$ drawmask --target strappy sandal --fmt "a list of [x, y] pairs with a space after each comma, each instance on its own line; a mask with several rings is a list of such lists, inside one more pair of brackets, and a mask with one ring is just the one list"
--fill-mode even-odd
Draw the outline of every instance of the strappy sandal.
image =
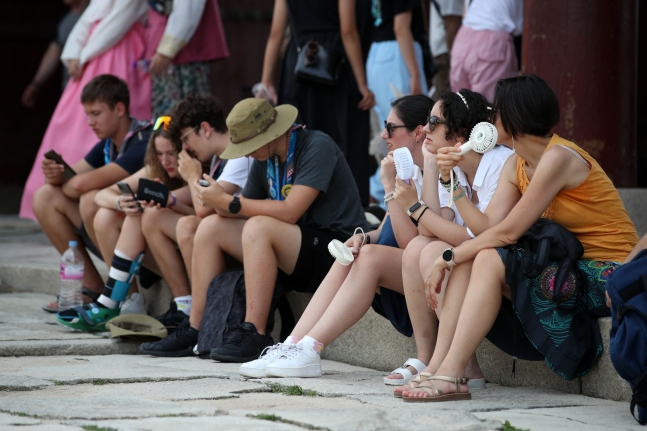
[[[429, 396], [425, 397], [410, 397], [404, 396], [402, 397], [404, 402], [439, 402], [450, 401], [471, 400], [471, 392], [460, 392], [460, 384], [468, 384], [469, 378], [465, 377], [459, 378], [440, 376], [433, 376], [418, 384], [418, 389], [422, 390]], [[447, 394], [440, 390], [434, 382], [434, 380], [446, 381], [455, 384], [456, 392]]]
[[105, 324], [111, 319], [119, 315], [120, 309], [116, 308], [112, 309], [100, 307], [95, 303], [91, 303], [83, 306], [76, 306], [57, 314], [57, 322], [62, 325], [75, 331], [92, 332], [98, 332], [107, 331]]
[[[420, 372], [415, 377], [405, 384], [410, 388], [404, 390], [409, 390], [417, 388], [419, 384], [423, 382], [428, 380], [429, 378], [433, 377], [433, 373], [424, 372]], [[402, 391], [398, 392], [394, 390], [393, 394], [395, 398], [403, 398]]]
[[[82, 292], [84, 296], [86, 296], [92, 300], [92, 302], [96, 302], [100, 294], [95, 292], [90, 289], [86, 287], [82, 287]], [[42, 307], [43, 310], [50, 313], [58, 313], [58, 295], [57, 300], [46, 305]]]
[[384, 383], [388, 385], [402, 385], [407, 383], [412, 380], [415, 376], [405, 367], [409, 366], [413, 367], [419, 374], [421, 372], [428, 366], [416, 358], [410, 358], [404, 363], [403, 367], [393, 370], [389, 375], [400, 374], [403, 376], [403, 379], [389, 379], [388, 377], [384, 377]]

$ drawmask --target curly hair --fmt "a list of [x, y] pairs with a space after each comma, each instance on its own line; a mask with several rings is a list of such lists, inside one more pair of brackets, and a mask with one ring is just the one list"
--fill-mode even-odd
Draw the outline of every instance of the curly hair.
[[155, 145], [155, 139], [160, 136], [170, 140], [173, 148], [176, 152], [176, 156], [182, 149], [182, 145], [178, 139], [177, 141], [170, 138], [169, 132], [162, 127], [161, 127], [151, 133], [145, 155], [144, 163], [152, 179], [159, 178], [161, 182], [168, 186], [172, 191], [185, 185], [185, 181], [179, 175], [175, 178], [171, 178], [158, 159], [157, 152]]
[[445, 138], [449, 141], [454, 139], [463, 138], [467, 141], [474, 126], [480, 122], [490, 121], [491, 116], [491, 112], [488, 108], [491, 106], [485, 97], [479, 93], [466, 89], [461, 89], [460, 92], [465, 99], [465, 103], [458, 94], [448, 90], [443, 91], [436, 97], [436, 101], [442, 102], [440, 108], [444, 118], [446, 130], [446, 134]]
[[224, 133], [228, 131], [225, 120], [224, 108], [218, 99], [211, 95], [198, 95], [194, 93], [189, 93], [173, 110], [170, 115], [172, 119], [168, 130], [171, 140], [175, 142], [179, 142], [182, 135], [182, 129], [187, 127], [194, 128], [198, 126], [203, 122], [208, 122], [218, 133]]

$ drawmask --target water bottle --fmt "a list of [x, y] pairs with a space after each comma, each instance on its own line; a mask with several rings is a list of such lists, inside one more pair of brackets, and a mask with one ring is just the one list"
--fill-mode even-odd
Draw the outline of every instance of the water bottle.
[[77, 247], [77, 241], [69, 241], [69, 247], [62, 256], [60, 268], [60, 281], [59, 304], [59, 312], [76, 306], [83, 306], [82, 288], [84, 272], [84, 260]]

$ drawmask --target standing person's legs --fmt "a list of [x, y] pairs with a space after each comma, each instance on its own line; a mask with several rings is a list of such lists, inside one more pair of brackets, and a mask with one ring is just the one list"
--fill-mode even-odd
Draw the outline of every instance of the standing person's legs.
[[[496, 249], [487, 249], [479, 252], [472, 265], [465, 264], [456, 266], [453, 271], [465, 265], [465, 269], [459, 273], [452, 274], [443, 305], [443, 319], [439, 331], [439, 341], [428, 370], [438, 376], [464, 377], [465, 370], [475, 351], [492, 327], [501, 306], [502, 295], [509, 297], [510, 293], [505, 284], [505, 267]], [[456, 391], [455, 385], [445, 381], [435, 381], [435, 383], [443, 393], [454, 393]], [[458, 283], [454, 284], [454, 276], [464, 282], [467, 267], [477, 276], [469, 279], [462, 289]], [[425, 397], [429, 394], [417, 388], [409, 392], [404, 390], [403, 396]], [[468, 391], [467, 384], [461, 385], [460, 392]], [[442, 345], [443, 351], [438, 350]]]
[[33, 204], [33, 210], [41, 227], [54, 247], [61, 255], [69, 248], [69, 241], [74, 240], [79, 244], [78, 248], [84, 259], [85, 264], [83, 285], [98, 294], [103, 289], [103, 282], [90, 257], [82, 243], [82, 239], [73, 231], [81, 226], [82, 220], [79, 208], [79, 203], [65, 196], [60, 187], [46, 184], [34, 193]]

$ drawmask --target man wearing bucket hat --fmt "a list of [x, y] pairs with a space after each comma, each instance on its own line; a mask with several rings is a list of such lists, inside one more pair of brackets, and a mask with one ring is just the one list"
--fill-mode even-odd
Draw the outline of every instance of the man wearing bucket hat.
[[287, 287], [303, 292], [313, 292], [325, 277], [334, 260], [326, 248], [332, 239], [347, 239], [356, 227], [366, 228], [366, 222], [353, 176], [343, 155], [334, 141], [322, 132], [306, 130], [304, 126], [293, 124], [297, 117], [297, 109], [290, 105], [272, 106], [263, 99], [250, 98], [240, 102], [233, 108], [226, 121], [230, 133], [231, 141], [221, 157], [227, 159], [247, 156], [255, 159], [241, 197], [235, 197], [227, 193], [206, 175], [210, 187], [194, 186], [204, 204], [216, 208], [219, 214], [207, 217], [199, 226], [194, 241], [192, 276], [193, 288], [193, 304], [189, 323], [164, 340], [142, 345], [142, 352], [160, 356], [173, 356], [189, 351], [196, 343], [205, 306], [207, 290], [212, 278], [225, 270], [225, 253], [244, 263], [247, 304], [245, 320], [233, 342], [212, 350], [211, 358], [228, 362], [245, 362], [257, 358], [264, 348], [274, 343], [265, 330], [278, 269], [287, 274]]

